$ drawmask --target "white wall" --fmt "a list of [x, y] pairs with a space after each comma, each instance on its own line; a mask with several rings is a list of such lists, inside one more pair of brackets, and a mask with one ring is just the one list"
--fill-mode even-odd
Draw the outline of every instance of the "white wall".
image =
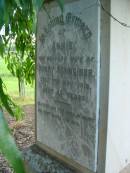
[[[108, 131], [107, 153], [106, 172], [107, 173], [119, 173], [119, 171], [125, 167], [129, 162], [130, 164], [130, 28], [128, 29], [122, 26], [118, 23], [112, 19], [111, 20], [111, 47], [110, 70], [110, 89], [109, 108]], [[121, 21], [122, 21], [129, 24], [130, 26], [130, 0], [111, 0], [111, 13]]]

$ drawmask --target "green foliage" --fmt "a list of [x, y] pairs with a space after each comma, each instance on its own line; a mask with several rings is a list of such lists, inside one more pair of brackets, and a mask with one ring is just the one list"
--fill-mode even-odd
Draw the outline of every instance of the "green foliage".
[[11, 115], [16, 118], [16, 120], [22, 119], [24, 115], [24, 114], [21, 108], [13, 102], [9, 95], [5, 93], [6, 88], [1, 78], [0, 79], [0, 105], [1, 109], [2, 107], [6, 107], [5, 108], [9, 113]]
[[18, 7], [19, 8], [16, 8], [14, 13], [10, 21], [10, 28], [9, 32], [7, 36], [3, 36], [3, 44], [6, 45], [6, 49], [3, 57], [5, 58], [5, 61], [10, 72], [19, 79], [25, 79], [27, 83], [32, 84], [34, 79], [35, 73], [34, 74], [35, 65], [34, 61], [35, 53], [35, 39], [34, 34], [32, 29], [33, 24], [33, 20], [32, 18], [34, 13], [32, 11], [32, 16], [26, 16], [26, 13], [23, 13], [22, 9]]
[[[36, 20], [36, 13], [46, 1], [49, 3], [52, 0], [28, 0], [30, 1], [24, 0], [1, 0], [0, 3], [0, 30], [4, 25], [5, 29], [5, 36], [0, 36], [0, 54], [4, 57], [8, 68], [13, 75], [23, 80], [23, 77], [26, 81], [26, 83], [32, 84], [34, 79], [35, 73], [34, 74], [35, 64], [35, 43], [34, 28]], [[56, 0], [56, 1], [59, 5], [62, 11], [63, 11], [64, 4], [64, 0]]]
[[26, 96], [24, 97], [19, 97], [18, 79], [11, 74], [9, 70], [8, 70], [6, 65], [4, 61], [4, 59], [0, 58], [0, 75], [3, 81], [5, 86], [6, 86], [5, 92], [10, 95], [12, 99], [16, 104], [21, 106], [29, 104], [34, 104], [34, 84], [30, 86], [29, 84], [25, 85]]
[[24, 167], [23, 164], [21, 155], [18, 149], [17, 148], [15, 143], [10, 133], [10, 131], [6, 122], [5, 118], [4, 118], [2, 110], [0, 110], [0, 152], [6, 156], [6, 157], [16, 173], [25, 173]]
[[23, 56], [22, 52], [16, 51], [15, 50], [11, 51], [11, 50], [13, 47], [11, 48], [10, 46], [8, 53], [6, 53], [4, 54], [4, 58], [5, 62], [7, 65], [8, 70], [12, 73], [11, 74], [19, 79], [25, 79], [26, 81], [26, 83], [28, 83], [32, 85], [35, 77], [35, 69], [34, 52], [34, 45], [31, 44], [29, 49], [25, 51], [24, 56]]

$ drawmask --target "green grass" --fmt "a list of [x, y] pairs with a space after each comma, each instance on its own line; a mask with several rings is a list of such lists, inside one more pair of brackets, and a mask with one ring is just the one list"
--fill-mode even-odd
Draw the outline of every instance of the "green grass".
[[30, 87], [32, 86], [26, 85], [25, 89], [26, 95], [24, 98], [19, 97], [18, 86], [18, 81], [16, 77], [12, 76], [8, 69], [7, 68], [3, 60], [0, 57], [0, 76], [1, 76], [3, 81], [6, 86], [7, 92], [14, 100], [17, 104], [21, 105], [34, 104], [34, 86]]

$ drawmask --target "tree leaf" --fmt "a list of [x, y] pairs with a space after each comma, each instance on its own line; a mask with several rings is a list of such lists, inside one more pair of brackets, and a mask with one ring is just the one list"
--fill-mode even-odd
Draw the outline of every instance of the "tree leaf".
[[4, 20], [3, 16], [5, 7], [5, 1], [4, 0], [0, 0], [0, 31], [4, 23], [4, 22], [3, 18]]
[[5, 95], [4, 88], [4, 87], [2, 79], [0, 77], [0, 104], [1, 102], [0, 106], [6, 107], [5, 108], [8, 112], [9, 114], [16, 118], [16, 120], [22, 119], [24, 115], [24, 114], [21, 108], [13, 102], [11, 98], [6, 94]]
[[0, 79], [0, 99], [7, 111], [13, 116], [14, 116], [14, 113], [10, 107], [8, 102], [8, 98], [6, 94], [4, 93], [3, 88], [3, 82], [1, 78]]
[[33, 4], [35, 4], [32, 6], [36, 7], [36, 11], [38, 11], [42, 6], [45, 1], [46, 0], [33, 0]]
[[16, 173], [25, 173], [25, 170], [23, 164], [22, 158], [20, 153], [16, 146], [16, 145], [10, 133], [10, 131], [8, 127], [7, 123], [3, 115], [3, 113], [1, 109], [0, 111], [0, 151], [8, 160], [11, 165], [14, 169]]
[[63, 13], [64, 9], [64, 0], [57, 0], [58, 3]]
[[3, 58], [4, 48], [5, 48], [3, 43], [2, 36], [0, 36], [0, 54]]
[[15, 1], [18, 7], [19, 6], [20, 8], [21, 4], [19, 0], [15, 0]]

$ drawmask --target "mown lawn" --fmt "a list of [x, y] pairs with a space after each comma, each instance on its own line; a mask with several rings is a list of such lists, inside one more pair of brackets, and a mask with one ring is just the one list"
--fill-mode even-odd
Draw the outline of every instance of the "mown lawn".
[[7, 92], [11, 97], [12, 95], [12, 97], [16, 103], [21, 105], [34, 104], [34, 86], [32, 86], [26, 85], [26, 89], [25, 87], [26, 92], [26, 96], [24, 98], [20, 98], [19, 96], [18, 87], [18, 81], [16, 77], [13, 77], [7, 68], [3, 60], [0, 57], [0, 75], [2, 78], [2, 79], [6, 86]]

